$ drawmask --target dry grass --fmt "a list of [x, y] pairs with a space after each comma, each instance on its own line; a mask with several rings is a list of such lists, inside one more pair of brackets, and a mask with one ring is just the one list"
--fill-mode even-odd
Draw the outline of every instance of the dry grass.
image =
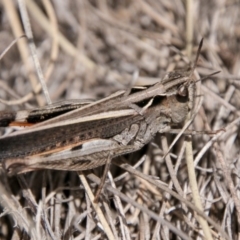
[[[153, 142], [140, 151], [125, 157], [132, 166], [136, 164], [137, 171], [123, 163], [120, 168], [112, 165], [109, 180], [98, 204], [92, 202], [99, 180], [96, 176], [101, 176], [102, 169], [82, 173], [58, 171], [38, 171], [10, 178], [1, 170], [0, 193], [0, 239], [181, 239], [211, 239], [240, 239], [240, 206], [239, 177], [240, 171], [239, 144], [240, 100], [239, 83], [240, 65], [239, 44], [240, 34], [239, 1], [198, 1], [131, 0], [117, 1], [80, 1], [39, 1], [25, 0], [29, 16], [38, 58], [43, 71], [50, 97], [53, 102], [65, 99], [100, 99], [120, 89], [130, 88], [133, 74], [139, 70], [138, 84], [152, 84], [158, 81], [167, 71], [188, 66], [189, 62], [194, 60], [199, 42], [204, 36], [204, 43], [197, 69], [198, 76], [204, 76], [218, 70], [222, 70], [219, 74], [203, 81], [199, 86], [199, 99], [204, 100], [194, 120], [193, 129], [200, 131], [213, 131], [225, 129], [210, 136], [204, 133], [192, 136], [192, 144], [184, 141], [183, 137], [177, 141], [169, 157], [163, 159], [164, 154], [176, 135], [157, 135]], [[27, 42], [23, 39], [19, 39], [17, 45], [13, 46], [0, 62], [0, 110], [16, 110], [46, 105], [36, 76]], [[22, 25], [18, 12], [17, 4], [11, 0], [1, 0], [0, 5], [1, 15], [0, 52], [7, 48], [10, 42], [22, 35]], [[203, 208], [205, 215], [201, 214]]]

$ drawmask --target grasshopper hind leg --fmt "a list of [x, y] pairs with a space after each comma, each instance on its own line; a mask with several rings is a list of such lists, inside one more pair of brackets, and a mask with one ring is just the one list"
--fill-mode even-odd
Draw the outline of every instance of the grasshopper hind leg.
[[101, 193], [103, 189], [107, 176], [108, 171], [109, 171], [112, 159], [111, 154], [110, 152], [108, 159], [106, 161], [106, 165], [105, 163], [103, 175], [101, 178], [101, 181], [95, 194], [95, 197], [94, 202], [97, 203], [99, 199]]

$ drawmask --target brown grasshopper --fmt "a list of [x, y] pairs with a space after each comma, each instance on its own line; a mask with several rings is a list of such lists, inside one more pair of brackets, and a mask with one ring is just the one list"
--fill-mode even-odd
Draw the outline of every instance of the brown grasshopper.
[[193, 74], [198, 58], [202, 44], [201, 41], [193, 68], [189, 71], [176, 71], [168, 73], [161, 81], [153, 85], [133, 88], [129, 91], [119, 91], [99, 101], [80, 104], [69, 103], [60, 105], [51, 105], [43, 109], [38, 109], [31, 111], [21, 111], [17, 113], [9, 112], [0, 113], [0, 125], [5, 126], [14, 122], [21, 123], [26, 122], [34, 125], [25, 129], [14, 132], [6, 136], [0, 137], [0, 161], [4, 169], [10, 174], [15, 174], [42, 169], [68, 170], [72, 171], [92, 169], [105, 164], [112, 158], [139, 150], [153, 138], [157, 132], [168, 132], [173, 124], [179, 124], [183, 122], [191, 108], [194, 99], [195, 85]]

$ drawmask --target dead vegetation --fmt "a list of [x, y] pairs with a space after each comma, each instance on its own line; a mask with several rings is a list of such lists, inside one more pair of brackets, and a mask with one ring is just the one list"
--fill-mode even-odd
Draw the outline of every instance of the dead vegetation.
[[[131, 87], [131, 81], [135, 72], [140, 72], [136, 85], [150, 85], [160, 80], [165, 73], [177, 68], [185, 68], [194, 60], [199, 42], [204, 36], [204, 42], [196, 73], [198, 79], [218, 70], [222, 72], [199, 83], [197, 100], [200, 104], [192, 127], [201, 133], [192, 137], [192, 152], [182, 136], [173, 147], [170, 156], [163, 158], [176, 135], [156, 136], [153, 142], [140, 151], [122, 158], [137, 169], [135, 170], [123, 164], [119, 167], [112, 165], [111, 172], [115, 185], [110, 176], [98, 204], [94, 204], [92, 193], [96, 191], [102, 169], [80, 173], [59, 171], [39, 171], [13, 177], [9, 177], [1, 170], [0, 195], [0, 239], [171, 239], [205, 239], [230, 239], [240, 239], [240, 207], [239, 176], [240, 172], [239, 143], [240, 102], [239, 81], [240, 58], [239, 51], [240, 30], [239, 1], [190, 1], [138, 0], [110, 1], [58, 0], [26, 1], [1, 0], [0, 5], [0, 53], [4, 51], [12, 41], [23, 34], [21, 15], [17, 4], [25, 1], [38, 57], [45, 78], [50, 97], [53, 102], [66, 99], [101, 99], [118, 90]], [[26, 39], [22, 38], [4, 56], [0, 62], [0, 110], [16, 110], [47, 105], [40, 87]], [[201, 209], [205, 210], [200, 219]], [[199, 204], [197, 191], [201, 200]], [[209, 135], [205, 131], [214, 133]]]

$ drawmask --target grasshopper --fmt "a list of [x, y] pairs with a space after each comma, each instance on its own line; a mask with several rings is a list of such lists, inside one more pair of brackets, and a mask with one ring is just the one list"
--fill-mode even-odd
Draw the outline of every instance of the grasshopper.
[[0, 125], [4, 126], [17, 124], [30, 124], [31, 126], [0, 138], [0, 161], [4, 169], [11, 175], [42, 169], [68, 170], [72, 171], [92, 169], [105, 164], [113, 158], [139, 150], [153, 139], [157, 132], [163, 133], [169, 131], [173, 125], [180, 124], [184, 121], [187, 115], [192, 109], [192, 105], [194, 101], [195, 85], [193, 74], [199, 55], [202, 44], [201, 40], [198, 50], [195, 62], [193, 68], [189, 71], [174, 71], [169, 73], [159, 82], [150, 86], [135, 87], [127, 91], [119, 91], [101, 100], [94, 102], [88, 101], [84, 103], [79, 103], [69, 102], [65, 104], [55, 105], [51, 105], [46, 108], [29, 111], [11, 112], [4, 112], [0, 113]]

